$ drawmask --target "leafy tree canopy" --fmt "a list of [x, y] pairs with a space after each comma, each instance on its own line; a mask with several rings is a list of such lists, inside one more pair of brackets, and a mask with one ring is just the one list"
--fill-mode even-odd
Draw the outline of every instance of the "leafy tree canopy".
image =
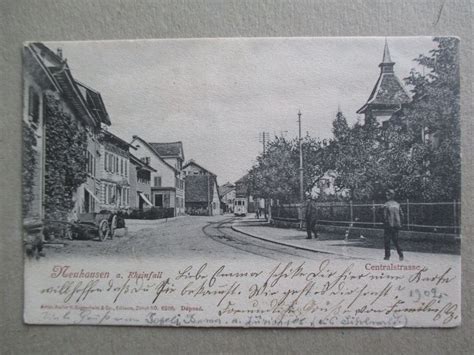
[[[338, 112], [333, 122], [333, 138], [326, 144], [307, 135], [302, 141], [304, 164], [304, 186], [306, 193], [310, 192], [327, 171], [332, 170], [336, 173], [335, 186], [337, 190], [349, 190], [349, 199], [362, 201], [381, 200], [387, 188], [395, 189], [399, 199], [434, 201], [458, 199], [460, 195], [460, 176], [459, 75], [458, 40], [454, 38], [434, 38], [437, 48], [415, 59], [423, 68], [422, 72], [412, 70], [405, 81], [412, 91], [412, 100], [393, 115], [388, 125], [379, 125], [374, 117], [368, 115], [364, 123], [357, 123], [351, 127], [342, 113]], [[267, 144], [266, 153], [260, 156], [247, 177], [251, 193], [264, 197], [277, 199], [287, 202], [299, 201], [299, 140], [277, 137]]]

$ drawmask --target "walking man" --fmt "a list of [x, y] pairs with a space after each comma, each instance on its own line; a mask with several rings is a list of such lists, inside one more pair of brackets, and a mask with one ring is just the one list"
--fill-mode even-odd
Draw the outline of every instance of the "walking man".
[[309, 198], [306, 203], [305, 214], [307, 237], [306, 239], [312, 239], [312, 235], [314, 234], [314, 238], [317, 239], [318, 237], [317, 225], [318, 219], [318, 212], [316, 204], [311, 198]]
[[395, 201], [395, 194], [394, 190], [390, 189], [386, 192], [387, 201], [384, 205], [384, 238], [385, 256], [384, 260], [389, 260], [390, 256], [391, 240], [396, 248], [400, 261], [404, 260], [403, 253], [399, 245], [398, 238], [399, 230], [402, 226], [403, 212], [400, 207], [399, 203]]

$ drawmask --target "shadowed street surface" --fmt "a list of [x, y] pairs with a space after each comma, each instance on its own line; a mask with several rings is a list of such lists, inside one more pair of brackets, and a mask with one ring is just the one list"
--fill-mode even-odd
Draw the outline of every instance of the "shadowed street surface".
[[[185, 259], [192, 258], [236, 260], [234, 261], [268, 259], [281, 261], [307, 259], [312, 260], [335, 259], [352, 259], [381, 260], [383, 256], [383, 246], [377, 247], [376, 242], [359, 239], [344, 240], [343, 236], [323, 232], [318, 239], [307, 240], [305, 231], [271, 227], [262, 219], [258, 220], [251, 217], [240, 218], [229, 215], [222, 216], [186, 216], [164, 220], [126, 220], [128, 234], [101, 242], [96, 239], [65, 241], [63, 245], [45, 247], [46, 256], [100, 257], [145, 259], [156, 258]], [[434, 256], [430, 253], [413, 252], [406, 248], [405, 261], [422, 262]], [[436, 254], [437, 260], [452, 261], [459, 255]], [[398, 257], [392, 252], [392, 261], [398, 261]], [[402, 249], [406, 246], [402, 243]]]
[[[45, 248], [46, 257], [64, 256], [81, 257], [99, 257], [144, 259], [155, 258], [168, 258], [177, 260], [191, 258], [220, 259], [240, 261], [245, 260], [257, 260], [262, 258], [274, 260], [293, 260], [304, 259], [321, 260], [328, 257], [328, 254], [301, 250], [264, 241], [255, 238], [238, 232], [231, 229], [231, 225], [243, 218], [236, 218], [230, 215], [222, 216], [187, 216], [164, 220], [126, 220], [128, 233], [124, 236], [101, 242], [96, 239], [64, 241], [64, 246], [49, 246]], [[341, 258], [341, 256], [332, 256], [336, 258]]]

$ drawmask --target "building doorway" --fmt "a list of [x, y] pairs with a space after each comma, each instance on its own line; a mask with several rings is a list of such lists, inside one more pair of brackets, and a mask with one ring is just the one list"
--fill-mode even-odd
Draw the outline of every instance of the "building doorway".
[[90, 211], [90, 196], [89, 192], [85, 189], [84, 190], [84, 213], [89, 213]]
[[163, 195], [161, 194], [157, 194], [154, 196], [155, 200], [154, 198], [154, 203], [155, 207], [163, 207]]

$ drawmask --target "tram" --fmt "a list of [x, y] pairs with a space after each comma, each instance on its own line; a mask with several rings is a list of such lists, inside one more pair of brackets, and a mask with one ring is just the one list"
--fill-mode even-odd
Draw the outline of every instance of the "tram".
[[237, 216], [246, 216], [247, 212], [247, 199], [245, 198], [235, 198], [234, 203], [234, 215]]

